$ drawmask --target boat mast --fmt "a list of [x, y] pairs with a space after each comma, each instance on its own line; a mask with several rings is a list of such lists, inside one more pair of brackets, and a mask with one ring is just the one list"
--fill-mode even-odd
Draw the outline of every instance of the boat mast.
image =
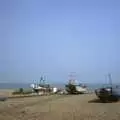
[[112, 88], [112, 80], [110, 72], [108, 75], [109, 79], [109, 83], [111, 86]]
[[69, 83], [71, 84], [75, 84], [75, 72], [71, 72], [69, 76]]
[[41, 76], [40, 79], [40, 84], [44, 83], [43, 82], [43, 76]]

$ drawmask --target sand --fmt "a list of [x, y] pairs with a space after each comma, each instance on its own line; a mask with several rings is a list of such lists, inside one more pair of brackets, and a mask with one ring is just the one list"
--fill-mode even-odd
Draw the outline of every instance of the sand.
[[10, 99], [4, 102], [0, 102], [0, 120], [44, 120], [120, 120], [120, 102], [114, 103], [102, 103], [94, 101], [92, 100], [97, 98], [96, 97], [94, 94], [86, 94], [84, 95], [59, 95], [43, 96], [27, 98], [20, 98]]
[[12, 92], [15, 90], [11, 89], [0, 89], [0, 96], [4, 96], [11, 97], [12, 96]]

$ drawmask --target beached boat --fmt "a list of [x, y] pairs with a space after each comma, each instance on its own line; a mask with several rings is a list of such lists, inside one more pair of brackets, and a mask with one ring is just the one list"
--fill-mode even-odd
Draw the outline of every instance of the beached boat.
[[[66, 92], [67, 90], [69, 94], [70, 93], [72, 92], [72, 94], [83, 94], [87, 93], [87, 87], [86, 86], [82, 84], [78, 84], [74, 81], [69, 81], [69, 82], [66, 86]], [[72, 90], [72, 91], [71, 92], [71, 90]]]
[[87, 93], [87, 87], [81, 84], [77, 85], [75, 85], [76, 89], [77, 92], [82, 94]]
[[87, 88], [88, 87], [83, 84], [81, 84], [76, 80], [75, 75], [76, 77], [75, 73], [76, 74], [75, 72], [71, 72], [69, 76], [69, 80], [67, 85], [65, 85], [66, 91], [70, 94], [83, 94], [88, 92]]
[[104, 102], [111, 101], [116, 101], [120, 100], [120, 86], [111, 86], [113, 87], [109, 87], [97, 89], [96, 88], [95, 92], [98, 98], [100, 98], [100, 100]]
[[42, 95], [50, 92], [50, 85], [45, 83], [45, 79], [44, 81], [43, 77], [40, 78], [40, 83], [38, 84], [32, 84], [30, 85], [33, 90], [33, 92], [38, 93], [36, 94]]
[[120, 85], [118, 85], [116, 86], [112, 84], [111, 75], [109, 75], [109, 79], [110, 83], [107, 87], [103, 87], [95, 90], [95, 93], [98, 98], [103, 102], [114, 101], [118, 101], [120, 98]]

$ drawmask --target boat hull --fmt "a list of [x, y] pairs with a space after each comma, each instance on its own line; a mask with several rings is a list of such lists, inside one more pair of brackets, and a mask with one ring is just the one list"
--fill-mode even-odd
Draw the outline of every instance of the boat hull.
[[76, 91], [81, 94], [87, 93], [87, 89], [80, 86], [76, 86]]
[[106, 88], [103, 88], [95, 90], [95, 93], [98, 98], [102, 101], [105, 102], [112, 101], [116, 101], [120, 100], [120, 88], [108, 88], [110, 89]]

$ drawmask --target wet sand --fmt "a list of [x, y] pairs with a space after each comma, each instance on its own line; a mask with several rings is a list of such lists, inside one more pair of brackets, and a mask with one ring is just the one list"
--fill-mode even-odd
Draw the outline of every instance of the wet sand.
[[100, 103], [100, 101], [93, 99], [96, 99], [96, 96], [93, 94], [88, 94], [84, 95], [61, 95], [43, 96], [27, 98], [22, 98], [8, 99], [8, 100], [4, 102], [0, 102], [0, 120], [44, 120], [88, 120], [120, 120], [120, 102], [114, 103]]

